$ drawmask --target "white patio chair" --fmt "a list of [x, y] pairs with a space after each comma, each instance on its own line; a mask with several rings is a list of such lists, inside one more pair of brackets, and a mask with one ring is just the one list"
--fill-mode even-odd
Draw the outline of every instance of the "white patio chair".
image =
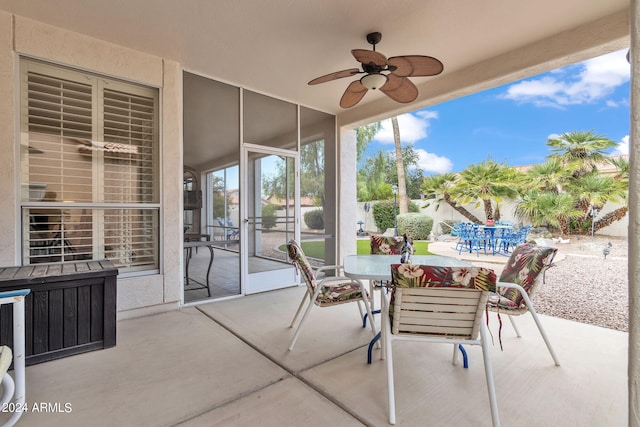
[[517, 246], [512, 253], [501, 274], [497, 284], [498, 292], [490, 294], [487, 305], [488, 310], [507, 315], [517, 336], [521, 337], [520, 333], [513, 318], [527, 313], [531, 314], [542, 337], [554, 361], [555, 365], [560, 366], [559, 360], [555, 352], [532, 303], [533, 296], [537, 288], [543, 281], [545, 271], [552, 266], [553, 259], [557, 251], [557, 248], [539, 246], [525, 243]]
[[[287, 245], [289, 257], [297, 268], [306, 284], [307, 289], [301, 301], [290, 326], [294, 326], [307, 300], [308, 304], [301, 320], [297, 327], [288, 349], [293, 350], [304, 323], [314, 305], [321, 307], [328, 307], [346, 303], [357, 302], [361, 320], [363, 319], [365, 314], [362, 309], [360, 303], [364, 303], [366, 314], [372, 319], [370, 296], [361, 281], [339, 275], [343, 266], [326, 266], [313, 270], [303, 250], [295, 240], [291, 240]], [[335, 271], [336, 276], [329, 276], [321, 280], [317, 279], [318, 275], [325, 271]], [[369, 322], [373, 337], [377, 333], [373, 322]]]
[[389, 422], [395, 425], [395, 397], [392, 346], [394, 340], [404, 340], [453, 344], [453, 364], [456, 365], [458, 356], [457, 348], [459, 344], [479, 345], [482, 349], [493, 427], [500, 425], [488, 345], [483, 316], [489, 291], [495, 291], [496, 275], [492, 270], [478, 267], [443, 267], [423, 266], [415, 264], [395, 264], [391, 266], [392, 278], [392, 293], [389, 309], [385, 311], [383, 333], [386, 361], [388, 388]]

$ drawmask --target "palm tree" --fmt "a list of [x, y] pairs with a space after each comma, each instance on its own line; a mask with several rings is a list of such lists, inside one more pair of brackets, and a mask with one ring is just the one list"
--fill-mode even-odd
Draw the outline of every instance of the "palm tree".
[[559, 193], [562, 189], [567, 180], [567, 175], [559, 158], [549, 158], [545, 163], [534, 165], [527, 173], [528, 180], [527, 187], [534, 188], [544, 191], [549, 191]]
[[528, 219], [535, 227], [551, 227], [559, 229], [563, 235], [568, 235], [570, 231], [570, 223], [571, 221], [582, 217], [582, 212], [575, 207], [576, 201], [574, 197], [568, 193], [558, 193], [551, 191], [528, 190], [517, 201], [515, 212], [516, 216], [520, 219]]
[[[629, 164], [629, 162], [626, 158], [620, 157], [618, 158], [610, 158], [609, 162], [615, 166], [618, 170], [614, 177], [615, 182], [619, 184], [621, 188], [617, 190], [619, 195], [621, 195], [624, 201], [628, 202], [627, 196], [628, 196]], [[593, 224], [594, 231], [599, 230], [611, 224], [624, 218], [628, 211], [628, 207], [625, 203], [625, 206], [616, 209], [604, 215]]]
[[466, 218], [475, 223], [479, 224], [482, 222], [476, 216], [463, 207], [458, 205], [451, 197], [450, 193], [450, 189], [455, 186], [455, 182], [457, 178], [456, 174], [452, 173], [445, 173], [445, 174], [429, 176], [424, 179], [421, 188], [421, 190], [428, 200], [424, 207], [434, 205], [436, 212], [442, 202], [446, 203]]
[[622, 157], [610, 157], [607, 161], [617, 168], [617, 172], [614, 177], [615, 179], [623, 182], [628, 184], [629, 176], [629, 159]]
[[606, 161], [606, 150], [617, 145], [615, 142], [601, 135], [596, 134], [592, 131], [574, 131], [565, 133], [556, 138], [548, 138], [548, 144], [551, 148], [552, 154], [550, 157], [558, 158], [562, 163], [571, 173], [575, 177], [579, 177], [593, 171], [597, 170], [597, 164], [602, 163]]
[[400, 134], [397, 117], [391, 118], [393, 130], [396, 158], [396, 166], [397, 170], [398, 186], [399, 213], [401, 214], [408, 213], [408, 201], [406, 187], [406, 181], [400, 136]]
[[593, 172], [572, 181], [568, 190], [578, 198], [577, 206], [584, 214], [584, 219], [587, 220], [590, 208], [601, 210], [604, 205], [607, 201], [617, 202], [626, 199], [626, 187], [620, 182], [609, 176], [598, 175], [597, 172]]
[[481, 163], [469, 166], [461, 172], [455, 186], [451, 189], [450, 194], [457, 203], [465, 204], [477, 201], [479, 207], [480, 202], [484, 205], [485, 216], [487, 220], [494, 219], [499, 220], [494, 216], [494, 211], [499, 205], [505, 197], [510, 198], [515, 198], [518, 194], [517, 190], [520, 180], [520, 174], [513, 168], [502, 164], [498, 164], [489, 159]]

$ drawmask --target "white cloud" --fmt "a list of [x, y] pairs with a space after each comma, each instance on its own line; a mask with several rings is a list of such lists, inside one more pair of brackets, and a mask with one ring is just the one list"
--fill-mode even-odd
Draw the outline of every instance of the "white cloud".
[[[432, 120], [438, 118], [437, 111], [421, 110], [411, 113], [409, 113], [398, 116], [398, 123], [400, 134], [400, 138], [403, 145], [410, 144], [428, 137], [428, 130]], [[453, 168], [453, 163], [449, 158], [443, 157], [419, 148], [414, 147], [414, 151], [418, 154], [418, 165], [423, 171], [431, 173], [445, 173], [450, 172]], [[382, 144], [394, 144], [394, 140], [391, 119], [383, 120], [381, 129], [375, 136], [374, 140]], [[395, 150], [388, 152], [395, 157]]]
[[[434, 111], [423, 110], [413, 113], [405, 114], [398, 116], [398, 125], [400, 133], [400, 138], [402, 143], [412, 143], [420, 140], [428, 136], [428, 130], [431, 120], [438, 118], [438, 113]], [[393, 132], [391, 119], [382, 121], [382, 128], [376, 135], [374, 139], [382, 144], [394, 144]]]
[[426, 172], [430, 172], [438, 174], [446, 173], [452, 171], [453, 167], [453, 163], [449, 158], [443, 157], [433, 153], [428, 152], [423, 149], [414, 149], [417, 153], [419, 157], [418, 163], [420, 168]]
[[611, 154], [612, 156], [623, 155], [629, 155], [629, 135], [628, 135], [624, 137], [623, 137]]
[[[540, 78], [522, 81], [509, 86], [503, 98], [525, 103], [532, 103], [538, 106], [547, 106], [561, 108], [571, 105], [590, 103], [599, 100], [608, 96], [619, 86], [630, 80], [630, 66], [626, 59], [626, 49], [585, 61], [574, 66], [566, 67], [566, 71], [550, 73]], [[608, 101], [608, 106], [623, 105], [624, 102]]]

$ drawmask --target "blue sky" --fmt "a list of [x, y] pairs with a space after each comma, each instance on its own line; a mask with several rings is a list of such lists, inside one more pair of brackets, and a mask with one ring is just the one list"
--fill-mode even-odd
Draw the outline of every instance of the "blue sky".
[[[420, 165], [427, 175], [449, 172], [457, 172], [489, 158], [497, 162], [515, 166], [542, 163], [550, 153], [546, 143], [548, 138], [566, 132], [592, 130], [618, 143], [610, 154], [628, 154], [629, 140], [629, 86], [630, 69], [625, 49], [479, 93], [461, 98], [398, 117], [402, 145], [413, 143], [420, 156]], [[372, 154], [380, 150], [395, 151], [390, 120], [384, 120], [382, 129], [368, 146], [367, 153]]]

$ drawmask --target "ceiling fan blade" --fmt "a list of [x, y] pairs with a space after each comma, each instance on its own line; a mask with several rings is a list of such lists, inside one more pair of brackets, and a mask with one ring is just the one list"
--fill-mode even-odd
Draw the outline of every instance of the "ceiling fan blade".
[[439, 74], [443, 71], [443, 64], [437, 59], [429, 56], [415, 55], [408, 55], [404, 56], [398, 56], [389, 58], [388, 62], [390, 66], [398, 67], [392, 73], [400, 77], [417, 76], [431, 76]]
[[387, 58], [381, 53], [369, 50], [361, 49], [355, 49], [351, 51], [353, 55], [357, 61], [363, 64], [368, 64], [373, 63], [381, 67], [385, 67], [387, 64]]
[[309, 85], [314, 85], [346, 77], [350, 77], [360, 72], [359, 68], [353, 68], [349, 69], [335, 72], [325, 75], [316, 78], [308, 82]]
[[359, 80], [355, 80], [348, 86], [343, 95], [340, 101], [340, 106], [343, 108], [349, 108], [357, 104], [364, 96], [368, 90]]
[[388, 78], [387, 83], [382, 86], [380, 90], [395, 101], [402, 103], [409, 103], [416, 99], [418, 95], [418, 89], [407, 77], [400, 77], [392, 73], [387, 76]]

